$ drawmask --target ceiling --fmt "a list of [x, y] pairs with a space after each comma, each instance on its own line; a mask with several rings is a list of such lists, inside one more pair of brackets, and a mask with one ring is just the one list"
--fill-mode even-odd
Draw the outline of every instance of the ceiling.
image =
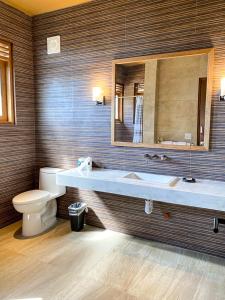
[[64, 8], [92, 1], [90, 0], [2, 0], [2, 2], [14, 7], [23, 12], [31, 16], [32, 16], [48, 12], [53, 11]]

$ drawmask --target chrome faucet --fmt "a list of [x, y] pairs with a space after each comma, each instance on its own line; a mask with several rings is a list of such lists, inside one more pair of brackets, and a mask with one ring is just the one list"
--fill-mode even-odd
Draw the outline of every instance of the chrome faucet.
[[145, 154], [144, 157], [150, 160], [155, 160], [166, 161], [171, 159], [167, 156], [163, 154], [164, 155], [159, 155], [155, 154], [153, 155]]

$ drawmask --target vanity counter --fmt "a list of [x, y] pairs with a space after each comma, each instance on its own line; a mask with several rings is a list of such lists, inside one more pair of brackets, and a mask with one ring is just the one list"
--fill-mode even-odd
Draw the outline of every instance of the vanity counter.
[[145, 199], [150, 199], [163, 202], [194, 207], [217, 210], [220, 211], [225, 211], [225, 182], [206, 180], [197, 180], [196, 183], [189, 183], [183, 182], [181, 178], [170, 176], [151, 174], [139, 172], [134, 172], [106, 169], [94, 169], [90, 172], [85, 171], [83, 172], [76, 168], [57, 173], [57, 184], [71, 187], [116, 194]]

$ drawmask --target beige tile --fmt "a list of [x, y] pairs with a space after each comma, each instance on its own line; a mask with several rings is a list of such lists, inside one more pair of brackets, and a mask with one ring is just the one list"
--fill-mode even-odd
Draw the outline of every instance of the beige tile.
[[44, 234], [30, 239], [15, 239], [14, 234], [22, 223], [17, 223], [0, 230], [0, 299], [26, 299], [44, 300], [59, 299], [65, 300], [69, 299], [102, 300], [126, 299], [149, 300], [193, 300], [220, 300], [225, 299], [225, 260], [183, 249], [141, 239], [110, 231], [87, 226], [84, 231], [78, 233], [72, 232], [68, 221], [59, 221], [56, 227]]

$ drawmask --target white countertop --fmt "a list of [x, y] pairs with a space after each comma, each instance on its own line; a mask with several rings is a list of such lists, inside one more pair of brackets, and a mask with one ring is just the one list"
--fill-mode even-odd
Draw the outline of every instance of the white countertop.
[[[150, 199], [163, 202], [189, 206], [216, 210], [225, 211], [225, 182], [206, 180], [197, 180], [196, 183], [184, 183], [181, 178], [170, 176], [151, 174], [141, 172], [137, 172], [106, 169], [94, 169], [90, 172], [84, 171], [83, 173], [76, 168], [57, 173], [57, 183], [60, 185], [64, 185], [70, 187], [85, 189], [102, 192], [117, 194], [146, 199]], [[125, 178], [123, 178], [131, 173], [135, 173], [137, 176], [141, 176], [144, 180]], [[169, 183], [175, 179], [171, 187]]]

